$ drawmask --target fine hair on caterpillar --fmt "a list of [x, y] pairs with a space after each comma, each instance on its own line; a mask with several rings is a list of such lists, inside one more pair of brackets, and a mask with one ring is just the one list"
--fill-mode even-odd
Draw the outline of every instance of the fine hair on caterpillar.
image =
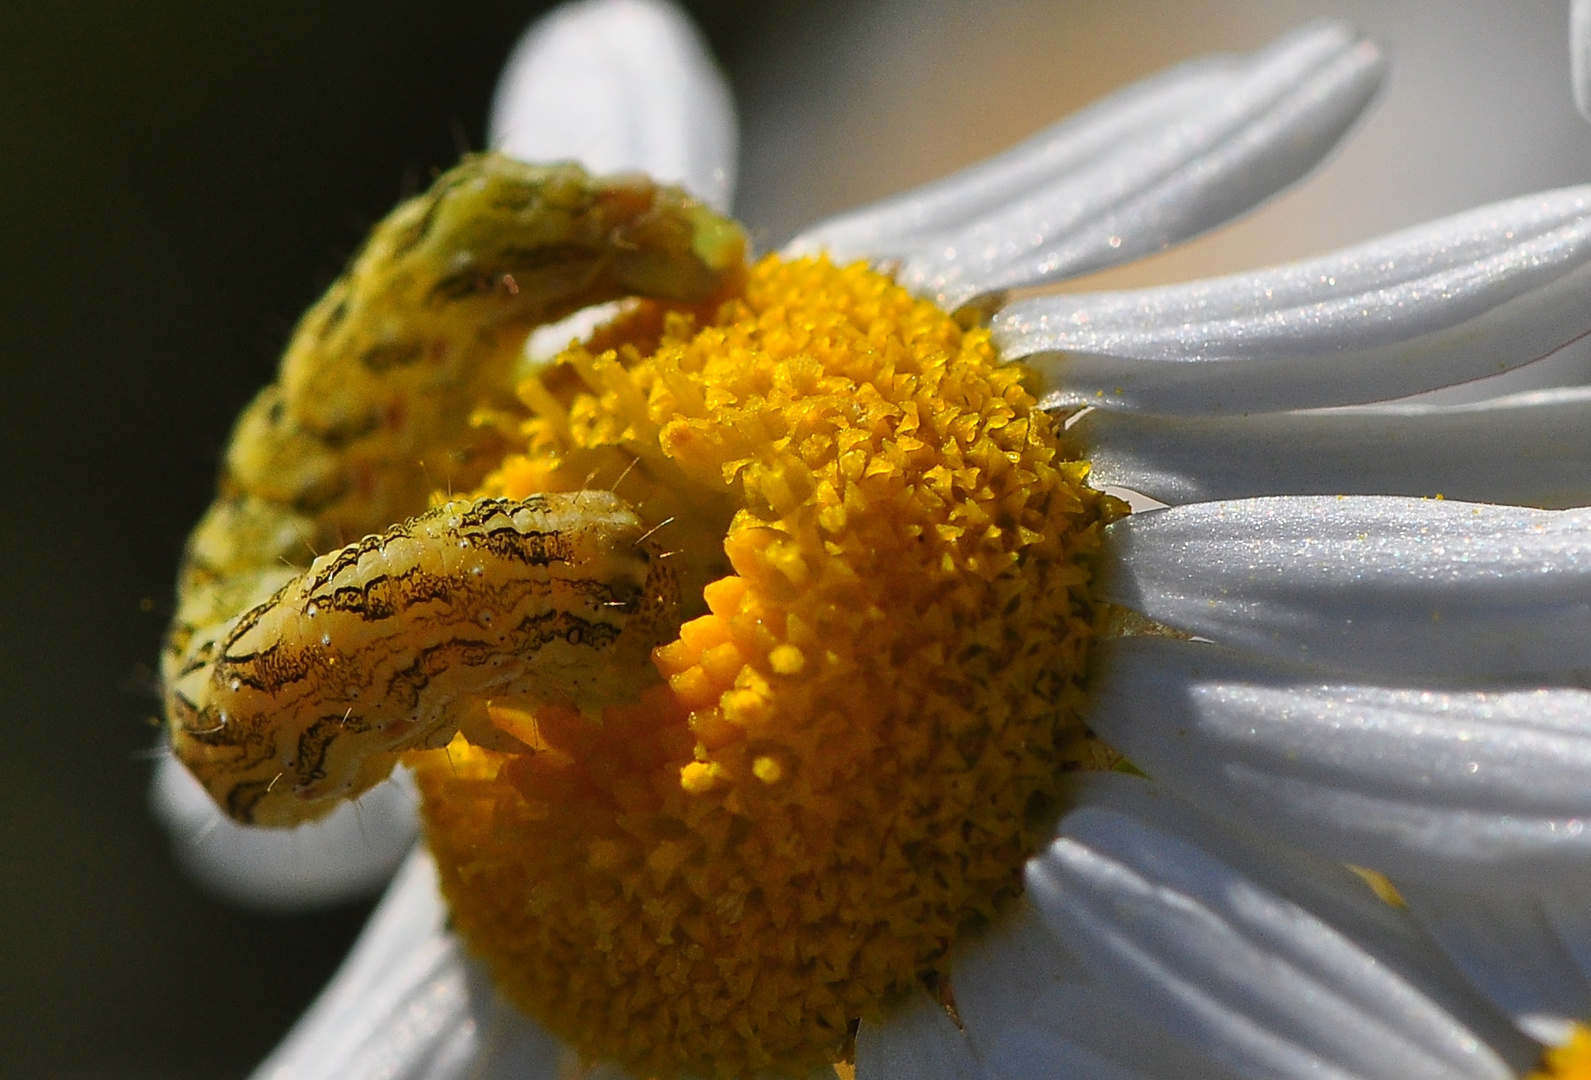
[[738, 227], [677, 190], [638, 176], [594, 178], [575, 165], [532, 166], [490, 153], [468, 158], [379, 224], [347, 270], [298, 324], [277, 377], [241, 415], [225, 458], [218, 496], [189, 539], [160, 670], [172, 748], [233, 819], [286, 826], [318, 816], [385, 777], [405, 748], [443, 745], [458, 729], [481, 741], [508, 738], [485, 722], [484, 697], [521, 695], [592, 710], [635, 693], [647, 653], [677, 627], [677, 588], [647, 524], [610, 492], [536, 496], [521, 502], [456, 500], [426, 512], [434, 490], [473, 489], [504, 451], [503, 436], [471, 419], [481, 408], [512, 407], [514, 366], [529, 331], [591, 305], [634, 295], [684, 304], [708, 304], [735, 291], [744, 275], [745, 239]]

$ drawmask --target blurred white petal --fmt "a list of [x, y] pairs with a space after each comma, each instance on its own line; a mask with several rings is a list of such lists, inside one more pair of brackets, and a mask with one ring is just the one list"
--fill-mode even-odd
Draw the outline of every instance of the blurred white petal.
[[732, 203], [736, 176], [737, 134], [734, 104], [726, 82], [691, 20], [666, 0], [584, 0], [557, 9], [528, 29], [511, 56], [496, 92], [489, 128], [492, 147], [528, 161], [577, 160], [598, 174], [641, 170], [658, 179], [679, 183], [701, 200], [725, 212]]
[[574, 343], [587, 339], [600, 326], [615, 319], [635, 303], [631, 300], [617, 300], [584, 308], [561, 320], [538, 327], [528, 335], [522, 351], [523, 360], [520, 370], [516, 373], [515, 382], [538, 375], [546, 365]]
[[945, 1011], [919, 988], [892, 1008], [881, 1022], [862, 1021], [856, 1035], [855, 1072], [857, 1080], [979, 1080], [983, 1075], [964, 1036]]
[[1171, 414], [1230, 414], [1363, 403], [1405, 396], [1504, 371], [1540, 358], [1591, 331], [1591, 307], [1583, 302], [1591, 286], [1591, 188], [1579, 187], [1518, 198], [1410, 229], [1320, 258], [1245, 274], [1144, 290], [1042, 297], [1010, 304], [992, 324], [1004, 356], [1027, 359], [1051, 389], [1047, 405], [1081, 404]]
[[1572, 1024], [1591, 1018], [1591, 886], [1585, 882], [1535, 895], [1513, 891], [1507, 879], [1477, 877], [1470, 888], [1459, 890], [1403, 883], [1399, 891], [1413, 913], [1471, 981], [1533, 1037], [1548, 1044], [1563, 1043]]
[[1306, 173], [1331, 149], [1373, 96], [1385, 67], [1377, 49], [1341, 23], [1324, 22], [1289, 35], [1249, 59], [1217, 58], [1196, 63], [1131, 88], [988, 162], [928, 186], [817, 226], [790, 244], [790, 253], [829, 251], [837, 260], [862, 257], [900, 261], [899, 281], [949, 310], [981, 295], [1072, 276], [1124, 262], [1208, 230], [1251, 208]]
[[1332, 858], [1384, 871], [1398, 880], [1460, 888], [1485, 880], [1543, 889], [1583, 880], [1591, 845], [1591, 692], [1576, 689], [1452, 692], [1321, 680], [1320, 675], [1199, 642], [1136, 638], [1103, 648], [1088, 724], [1139, 767], [1206, 811]]
[[152, 808], [171, 836], [175, 856], [187, 871], [212, 892], [243, 905], [273, 911], [297, 911], [333, 905], [368, 896], [378, 892], [413, 846], [418, 833], [417, 794], [406, 770], [401, 770], [354, 802], [342, 804], [324, 819], [288, 830], [242, 826], [226, 818], [196, 779], [176, 760], [165, 754], [157, 763], [151, 794]]
[[282, 1044], [252, 1075], [256, 1080], [556, 1080], [565, 1054], [556, 1040], [499, 998], [482, 972], [466, 959], [462, 944], [446, 929], [447, 913], [437, 888], [435, 866], [428, 853], [418, 849], [403, 867], [338, 973]]
[[[1326, 922], [1282, 892], [1260, 883], [1170, 829], [1156, 828], [1117, 808], [1085, 805], [1063, 819], [1058, 838], [1028, 865], [1030, 895], [1052, 930], [1072, 943], [1097, 978], [1138, 1010], [1241, 1075], [1266, 1080], [1281, 1078], [1356, 1077], [1408, 1080], [1417, 1077], [1512, 1077], [1513, 1071], [1496, 1050], [1354, 938], [1354, 927]], [[1517, 1044], [1503, 1048], [1510, 1058], [1527, 1059], [1527, 1048]]]
[[1265, 498], [1183, 506], [1133, 516], [1111, 526], [1099, 594], [1190, 634], [1261, 653], [1371, 679], [1438, 680], [1448, 685], [1493, 683], [1579, 685], [1591, 674], [1591, 510], [1554, 511], [1407, 498], [1314, 496]]
[[1570, 47], [1572, 92], [1575, 104], [1582, 116], [1591, 122], [1591, 0], [1572, 0], [1571, 8], [1569, 41]]

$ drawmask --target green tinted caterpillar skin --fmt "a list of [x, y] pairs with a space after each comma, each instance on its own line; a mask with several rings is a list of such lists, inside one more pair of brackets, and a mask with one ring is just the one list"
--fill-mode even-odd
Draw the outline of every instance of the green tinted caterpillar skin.
[[[474, 488], [506, 450], [499, 434], [470, 422], [477, 410], [513, 406], [513, 365], [528, 332], [589, 305], [631, 295], [700, 304], [730, 295], [743, 280], [746, 245], [739, 227], [674, 189], [638, 176], [594, 178], [575, 165], [531, 166], [491, 153], [468, 158], [379, 224], [345, 273], [303, 318], [288, 345], [278, 378], [247, 407], [233, 432], [215, 502], [189, 538], [161, 667], [172, 748], [234, 819], [287, 826], [319, 815], [382, 778], [405, 747], [435, 744], [472, 694], [506, 692], [484, 664], [463, 664], [487, 680], [481, 687], [432, 671], [417, 721], [378, 720], [375, 701], [342, 702], [340, 728], [314, 727], [326, 747], [307, 754], [282, 749], [320, 719], [307, 716], [329, 675], [283, 680], [257, 674], [247, 711], [227, 705], [234, 681], [245, 684], [237, 656], [284, 656], [312, 601], [305, 569], [315, 552], [330, 551], [334, 579], [352, 588], [384, 566], [388, 577], [431, 564], [425, 546], [475, 543], [427, 514], [392, 531], [393, 524], [424, 513], [433, 491]], [[332, 634], [331, 653], [377, 682], [396, 660], [401, 634], [386, 632], [411, 616], [427, 627], [414, 641], [437, 639], [439, 624], [474, 622], [490, 601], [459, 583], [448, 608], [409, 602], [380, 633]], [[643, 531], [617, 500], [590, 492], [509, 513], [547, 516], [523, 527], [546, 536], [579, 528], [589, 510], [596, 532], [568, 550], [606, 552]], [[551, 578], [613, 574], [610, 618], [653, 617], [669, 604], [645, 599], [650, 572], [604, 554], [583, 571], [573, 561]], [[547, 674], [519, 677], [540, 695], [579, 704], [595, 701], [581, 674], [567, 687]], [[554, 650], [543, 658], [548, 673], [586, 671]], [[511, 567], [487, 560], [478, 573], [499, 585]], [[534, 649], [530, 639], [516, 639], [504, 649]]]
[[645, 528], [630, 508], [605, 491], [508, 499], [457, 500], [318, 559], [274, 596], [231, 622], [212, 653], [173, 680], [168, 697], [174, 749], [232, 818], [258, 824], [292, 824], [365, 789], [387, 775], [404, 749], [443, 746], [460, 728], [482, 720], [480, 695], [528, 696], [590, 710], [622, 699], [629, 688], [614, 674], [635, 670], [652, 647], [677, 628], [677, 586], [663, 554], [644, 540]]

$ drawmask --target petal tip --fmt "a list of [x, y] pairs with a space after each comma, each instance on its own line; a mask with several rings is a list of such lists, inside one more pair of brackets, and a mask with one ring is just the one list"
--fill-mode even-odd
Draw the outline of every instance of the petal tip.
[[733, 197], [738, 139], [734, 103], [726, 80], [687, 14], [667, 0], [582, 0], [559, 7], [529, 26], [512, 52], [494, 95], [488, 135], [493, 148], [528, 161], [576, 160], [600, 174], [639, 170], [686, 187], [692, 194], [718, 209], [726, 211]]

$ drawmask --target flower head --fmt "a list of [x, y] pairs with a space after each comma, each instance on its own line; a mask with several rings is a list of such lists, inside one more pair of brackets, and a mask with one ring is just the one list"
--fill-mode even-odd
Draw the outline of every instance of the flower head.
[[[1190, 65], [1134, 89], [963, 175], [823, 225], [753, 267], [732, 297], [633, 303], [582, 344], [511, 367], [518, 404], [483, 397], [469, 438], [503, 448], [472, 499], [609, 489], [680, 580], [683, 621], [649, 660], [616, 651], [606, 677], [630, 697], [599, 712], [534, 682], [467, 707], [409, 758], [424, 796], [427, 840], [344, 973], [262, 1075], [458, 1075], [464, 1067], [556, 1069], [556, 1035], [585, 1060], [652, 1075], [800, 1075], [853, 1055], [858, 1075], [1516, 1076], [1537, 1062], [1541, 1041], [1569, 1043], [1549, 1068], [1572, 1069], [1571, 1022], [1591, 1016], [1580, 899], [1588, 802], [1583, 513], [1410, 498], [1425, 495], [1544, 505], [1585, 504], [1585, 455], [1551, 440], [1583, 417], [1584, 392], [1565, 390], [1467, 406], [1370, 404], [1521, 366], [1591, 330], [1580, 296], [1591, 269], [1591, 197], [1579, 189], [1503, 204], [1303, 264], [1166, 289], [1006, 301], [1005, 291], [1099, 268], [1210, 228], [1304, 173], [1351, 123], [1379, 81], [1375, 47], [1324, 23], [1251, 57]], [[689, 41], [666, 8], [612, 0], [562, 13], [532, 36], [504, 100], [518, 132], [557, 106], [541, 67], [588, 57], [611, 19], [622, 43]], [[721, 136], [667, 167], [719, 195]], [[464, 960], [433, 896], [432, 873], [495, 990]], [[699, 54], [658, 46], [672, 91], [702, 71]], [[1100, 484], [1117, 483], [1173, 505], [1129, 518]], [[1566, 980], [1496, 955], [1530, 937]], [[1559, 465], [1530, 472], [1475, 462], [1540, 453]], [[1342, 864], [1390, 877], [1390, 906]], [[1150, 778], [1070, 775], [1112, 769], [1122, 755]], [[589, 119], [546, 149], [581, 151]]]
[[529, 455], [511, 457], [485, 490], [513, 497], [593, 483], [620, 491], [667, 541], [704, 611], [654, 655], [667, 684], [594, 724], [575, 714], [494, 705], [499, 722], [540, 751], [496, 753], [459, 743], [416, 759], [431, 847], [462, 934], [487, 958], [504, 992], [592, 1057], [615, 1057], [638, 1073], [803, 1071], [848, 1056], [852, 1023], [935, 968], [967, 921], [991, 918], [1013, 896], [1062, 772], [1095, 760], [1078, 717], [1087, 646], [1102, 616], [1086, 589], [1111, 500], [1083, 484], [1086, 469], [1061, 451], [1058, 428], [1021, 385], [1021, 369], [999, 365], [988, 339], [864, 266], [769, 258], [754, 267], [744, 293], [700, 328], [687, 316], [645, 312], [600, 337], [650, 339], [593, 354], [579, 345], [527, 387]]

